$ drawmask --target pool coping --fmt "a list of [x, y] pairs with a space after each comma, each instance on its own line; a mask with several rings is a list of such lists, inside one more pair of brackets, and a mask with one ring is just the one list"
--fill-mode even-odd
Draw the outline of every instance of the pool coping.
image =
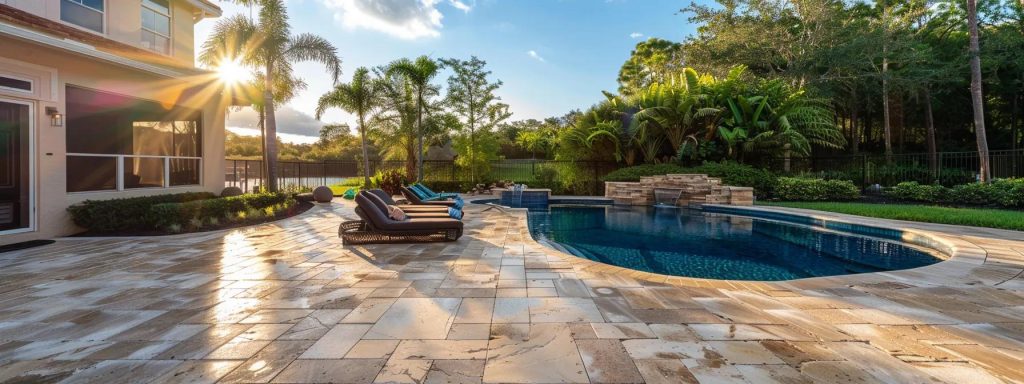
[[[902, 232], [900, 241], [934, 250], [948, 257], [942, 261], [922, 267], [889, 271], [774, 281], [721, 280], [667, 275], [630, 269], [587, 259], [555, 249], [536, 240], [529, 234], [527, 208], [513, 208], [501, 206], [503, 212], [517, 217], [517, 223], [530, 243], [542, 248], [548, 254], [557, 256], [572, 264], [576, 271], [628, 277], [649, 283], [689, 287], [754, 289], [764, 291], [795, 289], [816, 289], [890, 283], [904, 281], [908, 283], [941, 285], [948, 278], [970, 284], [996, 285], [1007, 280], [999, 276], [983, 277], [970, 273], [975, 269], [983, 267], [989, 254], [985, 249], [959, 235], [953, 235], [934, 230], [909, 227], [908, 222], [846, 215], [813, 210], [783, 209], [776, 207], [706, 204], [705, 207], [722, 213], [765, 218], [757, 215], [783, 215], [806, 218], [834, 226], [855, 226]], [[489, 198], [489, 196], [479, 196], [467, 199], [471, 201]], [[573, 196], [552, 196], [552, 198], [577, 199]], [[960, 226], [947, 226], [951, 231]]]

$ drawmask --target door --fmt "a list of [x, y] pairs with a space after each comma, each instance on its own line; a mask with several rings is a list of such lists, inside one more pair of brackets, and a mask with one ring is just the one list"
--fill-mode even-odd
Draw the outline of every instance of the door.
[[0, 100], [0, 233], [32, 229], [31, 167], [30, 145], [31, 133], [31, 104], [4, 100]]

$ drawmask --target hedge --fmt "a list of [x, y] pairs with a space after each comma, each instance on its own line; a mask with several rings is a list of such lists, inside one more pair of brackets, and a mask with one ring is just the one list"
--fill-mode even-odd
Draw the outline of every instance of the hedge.
[[950, 188], [939, 185], [920, 184], [916, 182], [903, 182], [886, 191], [886, 195], [899, 200], [940, 204], [986, 206], [996, 206], [1010, 208], [1024, 208], [1024, 179], [1019, 178], [1015, 179], [999, 179], [987, 184], [977, 183], [960, 184]]
[[217, 219], [228, 219], [240, 212], [245, 212], [251, 209], [263, 209], [282, 204], [291, 199], [286, 193], [261, 193], [180, 203], [171, 203], [159, 204], [152, 206], [150, 212], [154, 217], [151, 228], [167, 228], [173, 225], [186, 226], [193, 220], [205, 222], [212, 218]]
[[804, 178], [782, 177], [777, 179], [773, 196], [779, 200], [796, 201], [831, 201], [854, 200], [860, 198], [860, 192], [858, 186], [847, 180], [828, 180], [813, 178]]
[[180, 203], [212, 199], [216, 198], [216, 194], [205, 192], [191, 192], [184, 193], [104, 200], [89, 200], [67, 207], [75, 225], [97, 232], [112, 232], [145, 228], [152, 228], [152, 222], [154, 218], [150, 213], [150, 208], [155, 205], [169, 203]]
[[291, 199], [286, 193], [269, 193], [249, 194], [220, 198], [211, 193], [202, 192], [161, 195], [97, 201], [89, 200], [72, 206], [68, 208], [74, 222], [79, 226], [98, 233], [162, 229], [173, 224], [185, 225], [193, 219], [206, 220], [210, 218], [227, 218], [232, 215], [252, 209], [262, 209], [280, 205]]

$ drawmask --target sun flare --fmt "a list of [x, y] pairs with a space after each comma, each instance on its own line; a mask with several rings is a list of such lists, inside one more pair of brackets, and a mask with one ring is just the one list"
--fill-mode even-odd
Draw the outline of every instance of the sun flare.
[[227, 84], [237, 84], [247, 80], [249, 78], [249, 74], [245, 67], [241, 65], [238, 60], [226, 60], [221, 63], [217, 69], [218, 76], [221, 80], [223, 82]]

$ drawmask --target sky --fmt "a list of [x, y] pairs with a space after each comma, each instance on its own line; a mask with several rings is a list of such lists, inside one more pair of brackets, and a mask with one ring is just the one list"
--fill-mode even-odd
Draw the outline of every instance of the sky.
[[[402, 57], [467, 58], [474, 55], [487, 62], [493, 80], [500, 80], [504, 83], [497, 93], [513, 112], [512, 120], [560, 116], [571, 110], [586, 108], [602, 99], [601, 90], [615, 91], [618, 70], [637, 42], [653, 37], [679, 41], [694, 33], [694, 28], [678, 10], [690, 4], [689, 0], [287, 0], [293, 33], [313, 33], [332, 41], [342, 59], [342, 82], [348, 82], [357, 66], [374, 67]], [[278, 128], [282, 141], [312, 142], [323, 123], [355, 123], [353, 116], [333, 108], [318, 122], [312, 117], [317, 99], [334, 85], [320, 64], [301, 63], [295, 66], [297, 74], [309, 85], [308, 89], [278, 111]], [[227, 125], [234, 133], [255, 134], [256, 115], [251, 110], [230, 113]], [[206, 19], [196, 25], [196, 46], [200, 48], [218, 19]], [[224, 16], [249, 13], [249, 9], [221, 0]], [[449, 73], [442, 73], [434, 82], [444, 86]]]

